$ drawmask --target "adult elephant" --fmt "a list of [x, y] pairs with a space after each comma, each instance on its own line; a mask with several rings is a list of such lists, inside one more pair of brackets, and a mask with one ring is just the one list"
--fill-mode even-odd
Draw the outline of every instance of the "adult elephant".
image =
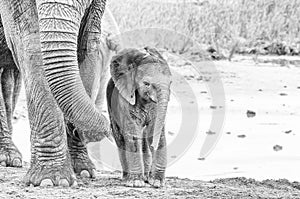
[[[101, 19], [105, 6], [105, 0], [81, 0], [75, 1], [55, 0], [0, 0], [0, 8], [6, 41], [16, 65], [20, 69], [25, 85], [31, 132], [31, 162], [30, 167], [24, 179], [27, 185], [32, 184], [36, 186], [46, 184], [67, 186], [72, 185], [76, 182], [68, 146], [64, 117], [72, 124], [77, 127], [80, 139], [84, 139], [89, 132], [96, 132], [99, 138], [111, 134], [108, 121], [95, 106], [87, 94], [80, 78], [78, 63], [83, 61], [87, 54], [97, 50], [101, 29]], [[6, 133], [0, 133], [1, 147], [0, 161], [15, 166], [20, 166], [21, 157], [11, 139], [7, 139]], [[89, 165], [83, 161], [84, 169], [90, 171]], [[77, 50], [83, 53], [77, 57]], [[74, 150], [78, 149], [75, 145]]]

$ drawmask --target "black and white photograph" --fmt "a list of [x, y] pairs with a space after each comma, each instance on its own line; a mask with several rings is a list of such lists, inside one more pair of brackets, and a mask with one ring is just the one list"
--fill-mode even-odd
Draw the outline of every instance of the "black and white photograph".
[[300, 199], [300, 0], [91, 0], [0, 0], [0, 199], [111, 199], [115, 198], [130, 199], [136, 198], [163, 199]]

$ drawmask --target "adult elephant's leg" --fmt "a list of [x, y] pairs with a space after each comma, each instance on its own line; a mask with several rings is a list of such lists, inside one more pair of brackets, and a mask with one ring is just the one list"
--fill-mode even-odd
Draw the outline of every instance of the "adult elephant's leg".
[[0, 71], [0, 128], [0, 164], [3, 166], [22, 167], [22, 156], [21, 154], [15, 145], [12, 140], [12, 115], [14, 107], [14, 89], [15, 85], [14, 76], [14, 70], [17, 70], [14, 64], [12, 62], [12, 68], [1, 68]]
[[75, 173], [81, 175], [82, 177], [93, 178], [95, 177], [95, 166], [89, 158], [87, 149], [83, 142], [79, 139], [78, 133], [74, 126], [69, 122], [66, 122], [67, 126], [67, 131], [68, 147], [71, 159], [71, 163], [73, 167]]
[[6, 68], [4, 70], [2, 76], [1, 82], [2, 86], [2, 90], [5, 104], [7, 117], [8, 125], [8, 126], [11, 132], [12, 130], [12, 120], [13, 114], [20, 91], [21, 87], [21, 77], [20, 72], [15, 65], [16, 64], [12, 64], [12, 67]]
[[[24, 67], [22, 72], [25, 83], [27, 102], [31, 132], [31, 161], [30, 168], [25, 176], [24, 180], [27, 185], [32, 184], [35, 186], [52, 185], [57, 185], [68, 186], [73, 184], [76, 178], [72, 168], [67, 145], [67, 138], [63, 115], [56, 103], [44, 78], [43, 70], [41, 68], [41, 61], [40, 52], [35, 53], [24, 53], [23, 56], [24, 61], [21, 62]], [[25, 43], [37, 43], [39, 38], [32, 38], [27, 41], [22, 41]], [[38, 51], [40, 49], [33, 49]]]
[[15, 68], [13, 72], [12, 76], [13, 74], [14, 84], [13, 92], [12, 105], [12, 115], [15, 110], [18, 98], [20, 94], [22, 84], [22, 80], [20, 70], [16, 68], [16, 70]]
[[2, 18], [7, 43], [13, 55], [16, 64], [20, 69], [25, 85], [29, 118], [31, 131], [31, 162], [30, 167], [24, 179], [26, 184], [32, 184], [36, 186], [48, 184], [53, 185], [72, 185], [75, 181], [76, 177], [72, 168], [67, 145], [67, 138], [63, 115], [54, 98], [45, 77], [45, 72], [43, 68], [40, 43], [40, 39], [37, 12], [35, 5], [35, 0], [0, 0], [0, 11]]

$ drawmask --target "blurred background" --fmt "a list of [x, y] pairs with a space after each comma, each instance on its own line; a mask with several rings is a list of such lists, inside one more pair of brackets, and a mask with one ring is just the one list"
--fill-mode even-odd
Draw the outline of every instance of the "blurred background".
[[[111, 10], [122, 32], [134, 29], [149, 27], [156, 27], [169, 29], [184, 34], [189, 38], [214, 49], [221, 55], [229, 57], [231, 53], [259, 54], [292, 55], [299, 55], [300, 51], [300, 1], [296, 0], [214, 0], [207, 1], [199, 0], [165, 0], [161, 1], [151, 0], [147, 1], [131, 0], [124, 0], [121, 2], [117, 0], [110, 0], [107, 5]], [[181, 53], [188, 51], [190, 47], [189, 40], [174, 45], [173, 51]]]

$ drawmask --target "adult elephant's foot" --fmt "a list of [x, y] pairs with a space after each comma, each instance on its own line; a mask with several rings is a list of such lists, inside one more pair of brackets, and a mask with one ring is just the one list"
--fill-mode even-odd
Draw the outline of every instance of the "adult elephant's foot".
[[88, 156], [86, 148], [83, 150], [77, 150], [77, 152], [72, 152], [70, 151], [71, 156], [71, 160], [74, 171], [77, 175], [79, 175], [84, 178], [95, 178], [95, 173], [96, 171], [95, 166], [92, 162]]
[[95, 178], [95, 166], [90, 159], [88, 155], [88, 152], [86, 147], [80, 139], [80, 138], [75, 136], [74, 134], [70, 134], [70, 129], [72, 132], [72, 125], [71, 127], [69, 123], [68, 125], [68, 129], [66, 130], [69, 130], [68, 137], [68, 145], [69, 151], [71, 158], [71, 163], [76, 174], [79, 175], [84, 178]]
[[6, 167], [22, 167], [22, 156], [21, 154], [11, 139], [0, 139], [0, 165]]
[[144, 177], [143, 174], [131, 174], [129, 173], [124, 180], [125, 182], [125, 186], [130, 187], [145, 187]]
[[35, 161], [31, 166], [24, 178], [24, 181], [26, 185], [41, 186], [62, 186], [66, 187], [71, 186], [75, 186], [77, 185], [76, 178], [75, 174], [68, 158], [67, 158], [62, 165], [54, 160], [53, 161], [41, 162]]

